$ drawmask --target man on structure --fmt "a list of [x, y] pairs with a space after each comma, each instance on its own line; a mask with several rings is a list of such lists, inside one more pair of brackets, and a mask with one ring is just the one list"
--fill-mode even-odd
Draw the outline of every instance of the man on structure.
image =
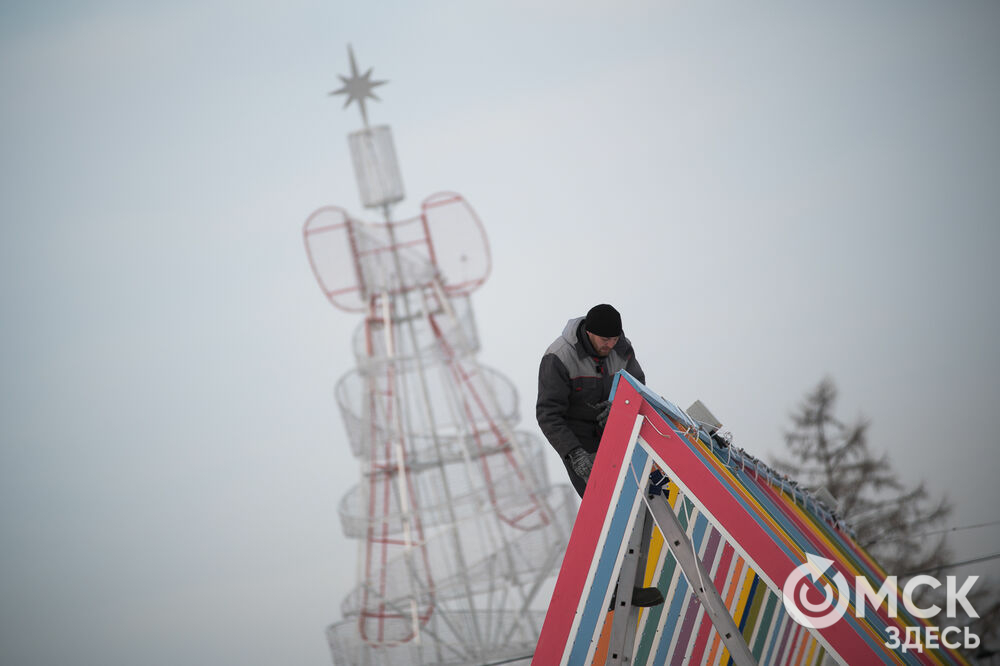
[[[607, 304], [599, 304], [590, 309], [586, 316], [570, 320], [560, 336], [547, 349], [540, 363], [536, 417], [542, 432], [561, 458], [576, 491], [582, 499], [611, 405], [609, 399], [615, 373], [623, 369], [644, 384], [644, 372], [636, 359], [631, 343], [622, 333], [621, 316], [615, 308]], [[633, 604], [637, 606], [652, 606], [663, 602], [663, 595], [655, 588], [636, 588], [633, 594]]]

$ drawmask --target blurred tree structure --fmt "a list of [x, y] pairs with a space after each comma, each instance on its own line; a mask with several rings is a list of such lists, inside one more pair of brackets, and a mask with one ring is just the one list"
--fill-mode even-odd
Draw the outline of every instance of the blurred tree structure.
[[862, 418], [848, 425], [835, 416], [837, 390], [832, 379], [824, 378], [805, 398], [791, 417], [793, 427], [784, 434], [791, 459], [774, 460], [775, 467], [814, 492], [825, 488], [837, 502], [837, 514], [853, 528], [857, 542], [871, 553], [889, 573], [934, 570], [950, 561], [951, 555], [943, 534], [930, 542], [922, 535], [942, 523], [951, 514], [951, 507], [945, 498], [932, 502], [923, 482], [907, 488], [893, 470], [887, 454], [876, 456], [871, 450], [868, 440], [869, 421]]
[[[927, 574], [944, 580], [954, 556], [947, 543], [947, 529], [939, 529], [953, 510], [946, 498], [932, 499], [923, 481], [914, 485], [904, 483], [893, 469], [888, 454], [876, 455], [869, 445], [868, 434], [870, 423], [865, 417], [848, 424], [836, 417], [837, 388], [831, 378], [824, 378], [803, 400], [791, 417], [791, 427], [785, 434], [788, 457], [772, 460], [773, 466], [822, 499], [828, 491], [836, 505], [836, 515], [853, 530], [856, 541], [870, 553], [889, 574], [897, 575], [901, 587], [912, 575]], [[987, 581], [979, 580], [968, 598], [981, 618], [937, 618], [943, 624], [967, 624], [982, 637], [982, 650], [989, 651], [997, 645], [997, 626], [1000, 622], [1000, 595]], [[945, 590], [921, 587], [920, 605], [927, 606], [936, 595]], [[979, 663], [993, 663], [989, 656], [981, 654], [987, 661]]]

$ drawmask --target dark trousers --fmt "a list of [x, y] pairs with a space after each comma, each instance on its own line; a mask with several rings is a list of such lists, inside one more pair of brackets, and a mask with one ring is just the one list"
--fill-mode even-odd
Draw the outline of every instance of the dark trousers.
[[586, 482], [582, 478], [577, 475], [570, 465], [570, 464], [565, 458], [563, 462], [572, 485], [582, 500], [586, 486]]

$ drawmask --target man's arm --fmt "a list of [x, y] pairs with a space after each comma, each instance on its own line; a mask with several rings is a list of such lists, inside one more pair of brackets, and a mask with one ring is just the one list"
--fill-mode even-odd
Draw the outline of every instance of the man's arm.
[[542, 359], [539, 370], [538, 393], [536, 404], [536, 418], [543, 433], [549, 442], [561, 457], [565, 458], [571, 450], [582, 445], [568, 426], [566, 417], [571, 389], [569, 374], [562, 362], [553, 354], [546, 354]]

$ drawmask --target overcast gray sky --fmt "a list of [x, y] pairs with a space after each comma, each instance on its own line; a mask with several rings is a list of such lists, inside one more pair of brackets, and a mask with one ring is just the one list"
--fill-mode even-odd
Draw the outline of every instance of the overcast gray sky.
[[[752, 454], [779, 454], [789, 411], [826, 374], [840, 386], [842, 417], [870, 417], [872, 442], [906, 476], [955, 501], [952, 527], [992, 521], [1000, 499], [994, 414], [1000, 403], [1000, 269], [995, 261], [1000, 232], [1000, 5], [994, 2], [698, 3], [617, 2], [210, 2], [7, 2], [0, 9], [0, 361], [0, 662], [7, 664], [328, 664], [324, 632], [354, 580], [356, 545], [340, 535], [336, 503], [359, 476], [332, 399], [332, 384], [354, 366], [348, 344], [359, 317], [329, 307], [312, 277], [300, 240], [303, 219], [320, 205], [337, 204], [362, 215], [346, 142], [360, 115], [327, 95], [348, 71], [346, 44], [383, 85], [369, 118], [392, 125], [408, 195], [396, 214], [412, 215], [423, 198], [441, 189], [463, 192], [482, 218], [493, 246], [494, 274], [473, 299], [483, 345], [481, 359], [515, 381], [530, 430], [538, 357], [567, 321], [599, 301], [617, 305], [653, 389], [681, 405], [704, 400]], [[1000, 552], [1000, 528], [955, 532], [956, 558]], [[995, 561], [975, 570], [1000, 574]]]

